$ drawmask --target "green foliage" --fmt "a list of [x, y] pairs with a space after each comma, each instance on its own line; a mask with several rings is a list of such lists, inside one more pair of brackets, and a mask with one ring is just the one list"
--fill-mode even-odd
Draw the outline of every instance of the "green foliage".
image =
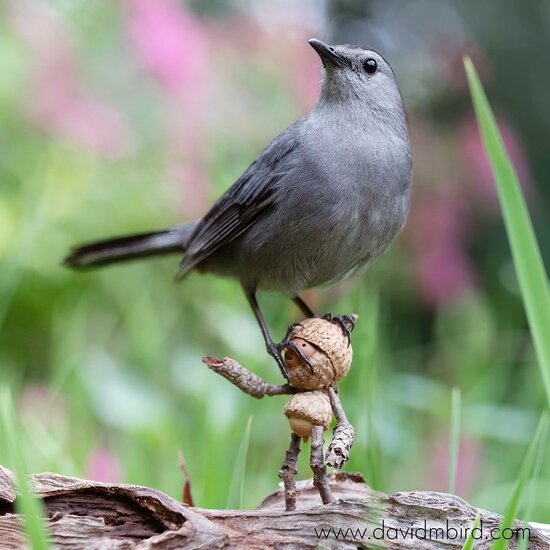
[[465, 65], [476, 115], [486, 151], [490, 161], [499, 194], [500, 201], [509, 241], [526, 312], [537, 354], [539, 366], [547, 395], [548, 403], [550, 404], [550, 333], [550, 288], [539, 248], [515, 169], [507, 153], [493, 114], [477, 73], [470, 59], [465, 58]]
[[250, 436], [252, 423], [252, 416], [250, 416], [246, 424], [235, 460], [233, 473], [226, 505], [226, 508], [233, 509], [239, 509], [243, 508], [244, 496], [244, 489], [246, 473], [247, 456], [249, 451]]
[[[548, 439], [548, 422], [541, 437], [540, 445], [538, 445], [533, 469], [531, 485], [527, 496], [523, 501], [526, 501], [524, 518], [530, 518], [533, 516], [533, 512], [536, 506], [536, 494], [539, 489], [538, 481], [540, 477], [542, 469], [544, 457]], [[520, 539], [518, 543], [518, 550], [526, 550], [528, 547], [529, 537], [525, 536]], [[529, 529], [528, 522], [524, 522], [523, 526]]]
[[451, 416], [449, 446], [448, 491], [449, 493], [454, 494], [456, 491], [456, 476], [460, 439], [461, 417], [460, 413], [461, 407], [461, 395], [459, 387], [452, 388], [451, 401]]
[[[503, 520], [500, 525], [500, 531], [508, 530], [513, 527], [514, 520], [517, 516], [520, 506], [521, 499], [529, 476], [533, 468], [534, 463], [539, 450], [544, 448], [548, 434], [548, 430], [550, 418], [546, 410], [540, 419], [533, 438], [521, 467], [511, 495], [506, 508]], [[509, 541], [505, 537], [501, 537], [492, 544], [492, 550], [503, 550], [508, 547]]]
[[15, 417], [11, 395], [7, 388], [0, 386], [0, 411], [5, 439], [4, 443], [11, 451], [16, 477], [18, 492], [15, 504], [17, 512], [23, 516], [23, 529], [32, 550], [47, 550], [51, 547], [44, 519], [44, 512], [41, 501], [34, 496], [27, 475], [28, 471], [26, 465], [25, 458], [20, 445], [20, 436], [21, 429]]
[[[539, 248], [515, 169], [507, 153], [492, 111], [476, 70], [470, 59], [466, 58], [464, 62], [477, 119], [486, 152], [489, 158], [498, 190], [501, 207], [515, 267], [544, 385], [546, 390], [547, 400], [550, 405], [550, 341], [547, 337], [550, 333], [550, 288]], [[544, 412], [541, 418], [518, 475], [501, 526], [501, 531], [511, 528], [519, 510], [521, 498], [537, 455], [541, 465], [547, 436], [549, 419], [548, 413]], [[502, 550], [508, 547], [509, 541], [501, 537], [493, 545], [493, 550]], [[524, 548], [527, 542], [521, 541]]]
[[477, 514], [473, 523], [471, 531], [469, 533], [464, 545], [463, 544], [462, 550], [473, 550], [475, 541], [474, 536], [475, 531], [474, 530], [479, 528], [480, 522], [480, 516], [481, 515]]

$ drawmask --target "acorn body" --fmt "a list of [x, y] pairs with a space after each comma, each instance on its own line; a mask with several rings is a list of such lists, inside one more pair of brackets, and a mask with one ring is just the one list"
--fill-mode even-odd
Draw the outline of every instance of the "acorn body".
[[332, 410], [330, 400], [326, 392], [322, 390], [308, 391], [296, 394], [292, 397], [285, 407], [284, 412], [289, 420], [290, 426], [293, 432], [305, 441], [311, 436], [313, 426], [321, 426], [324, 430], [328, 429], [332, 420]]
[[[287, 347], [285, 351], [285, 364], [289, 378], [289, 382], [293, 387], [311, 390], [329, 387], [348, 374], [353, 354], [348, 336], [336, 322], [321, 318], [309, 318], [298, 324], [291, 326], [285, 340]], [[307, 359], [309, 365], [300, 357], [299, 352]]]

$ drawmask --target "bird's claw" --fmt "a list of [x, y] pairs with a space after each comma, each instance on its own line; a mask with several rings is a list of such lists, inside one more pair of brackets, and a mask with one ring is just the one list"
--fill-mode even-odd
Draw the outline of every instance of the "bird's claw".
[[293, 332], [296, 327], [300, 327], [303, 328], [303, 326], [300, 322], [296, 322], [289, 325], [287, 329], [287, 333], [285, 339], [286, 340], [288, 339], [289, 335]]
[[358, 316], [354, 314], [348, 315], [342, 315], [334, 316], [330, 313], [326, 313], [322, 318], [330, 322], [337, 323], [340, 327], [348, 339], [348, 346], [351, 341], [351, 331], [354, 329]]
[[275, 360], [279, 368], [281, 373], [287, 382], [289, 378], [285, 363], [281, 353], [284, 349], [281, 344], [275, 344], [274, 342], [270, 342], [266, 344], [266, 348], [269, 355], [271, 355]]

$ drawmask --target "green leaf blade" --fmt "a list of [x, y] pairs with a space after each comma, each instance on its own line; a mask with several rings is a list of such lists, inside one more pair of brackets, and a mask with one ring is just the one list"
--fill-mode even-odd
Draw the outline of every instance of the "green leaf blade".
[[[515, 518], [519, 509], [521, 500], [525, 487], [534, 465], [535, 459], [541, 447], [545, 444], [548, 432], [550, 417], [545, 410], [542, 415], [537, 426], [534, 437], [529, 446], [513, 488], [511, 496], [507, 505], [503, 520], [500, 525], [500, 534], [506, 529], [512, 529]], [[500, 537], [492, 544], [492, 550], [505, 550], [508, 546], [510, 540]]]
[[18, 435], [19, 427], [15, 417], [14, 408], [11, 394], [8, 388], [0, 388], [0, 415], [3, 420], [2, 424], [7, 436], [7, 440], [10, 446], [17, 481], [18, 495], [15, 501], [15, 509], [22, 517], [23, 530], [32, 550], [47, 550], [51, 548], [50, 541], [45, 522], [42, 502], [36, 497], [28, 480], [26, 462], [20, 443]]
[[479, 529], [480, 523], [480, 514], [478, 513], [475, 518], [472, 528], [469, 532], [468, 536], [461, 550], [473, 550], [475, 541], [474, 534], [476, 529]]
[[452, 388], [451, 403], [451, 420], [450, 427], [449, 450], [448, 486], [448, 492], [454, 495], [456, 488], [456, 479], [460, 441], [461, 415], [461, 395], [460, 388], [456, 387]]
[[244, 488], [246, 468], [246, 463], [248, 454], [250, 439], [252, 420], [252, 414], [248, 419], [238, 450], [230, 486], [226, 507], [236, 509], [242, 509], [244, 501]]
[[532, 335], [540, 369], [549, 404], [550, 400], [550, 333], [550, 288], [533, 227], [515, 169], [507, 153], [493, 113], [475, 68], [470, 59], [466, 58], [464, 62], [475, 112], [486, 152], [490, 162], [496, 183], [503, 216], [530, 330]]

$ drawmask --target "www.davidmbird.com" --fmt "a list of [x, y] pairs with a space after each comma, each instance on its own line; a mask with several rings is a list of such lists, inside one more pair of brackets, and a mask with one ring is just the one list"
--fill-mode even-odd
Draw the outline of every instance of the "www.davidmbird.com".
[[438, 526], [428, 525], [426, 520], [421, 524], [415, 524], [411, 523], [409, 527], [398, 527], [387, 525], [383, 519], [381, 525], [372, 529], [350, 528], [336, 528], [328, 526], [321, 528], [314, 528], [315, 535], [320, 540], [332, 538], [339, 540], [385, 540], [389, 541], [424, 540], [446, 540], [465, 541], [471, 535], [475, 541], [484, 540], [496, 540], [500, 539], [511, 540], [520, 540], [525, 539], [530, 540], [531, 534], [529, 527], [509, 528], [501, 528], [492, 524], [488, 526], [481, 521], [479, 527], [465, 526], [460, 525], [457, 527], [449, 524], [448, 519], [444, 525], [440, 524]]

